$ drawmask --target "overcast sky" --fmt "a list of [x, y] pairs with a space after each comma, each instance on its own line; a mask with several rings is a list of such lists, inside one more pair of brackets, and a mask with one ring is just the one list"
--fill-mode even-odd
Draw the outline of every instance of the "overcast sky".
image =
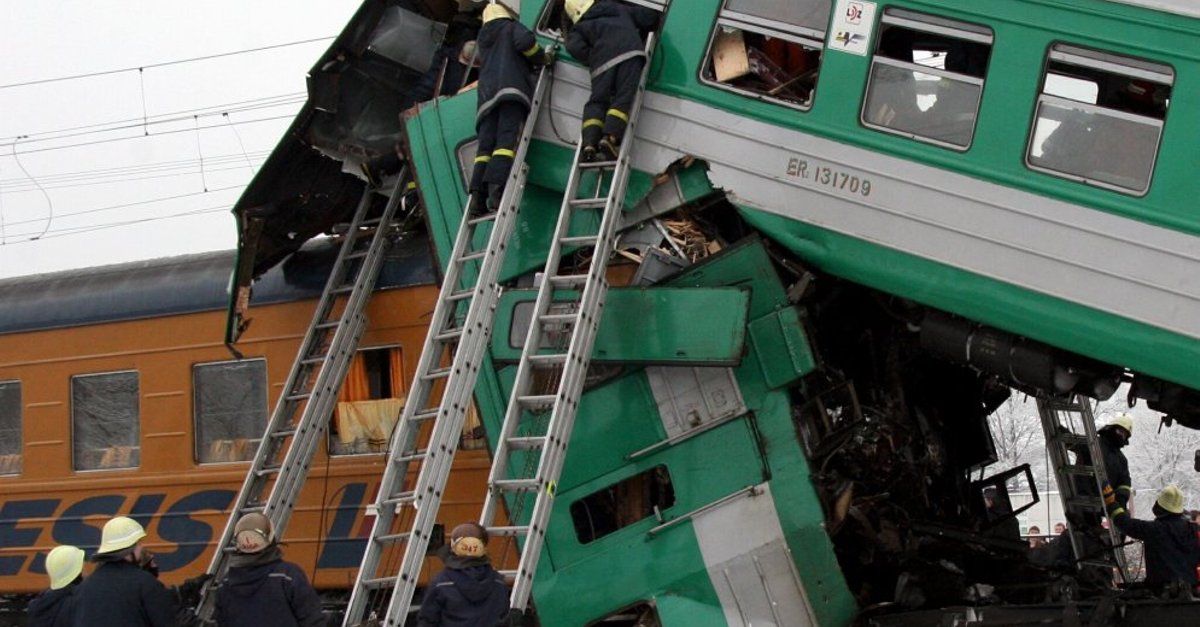
[[[303, 100], [306, 73], [360, 4], [359, 0], [206, 0], [202, 2], [42, 0], [1, 3], [0, 21], [5, 27], [0, 53], [0, 278], [236, 247], [236, 231], [229, 209], [276, 143]], [[182, 63], [171, 62], [316, 39], [320, 41]], [[93, 73], [103, 75], [29, 85], [21, 84]]]

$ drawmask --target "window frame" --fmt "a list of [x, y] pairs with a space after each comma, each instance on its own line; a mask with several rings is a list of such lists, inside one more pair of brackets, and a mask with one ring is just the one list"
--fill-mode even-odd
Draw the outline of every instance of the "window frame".
[[202, 461], [200, 454], [200, 444], [199, 435], [200, 431], [198, 405], [200, 397], [197, 374], [201, 368], [229, 364], [261, 362], [263, 370], [263, 396], [262, 400], [265, 413], [265, 420], [262, 426], [262, 431], [256, 439], [256, 450], [266, 434], [271, 418], [269, 370], [266, 356], [239, 359], [192, 363], [192, 437], [193, 460], [196, 465], [234, 464], [253, 463], [254, 456], [246, 460], [222, 461]]
[[[985, 92], [987, 71], [982, 78], [950, 70], [892, 58], [880, 54], [880, 48], [883, 44], [883, 28], [894, 26], [988, 46], [988, 72], [991, 68], [991, 53], [995, 45], [995, 32], [986, 26], [929, 14], [915, 12], [895, 7], [887, 7], [881, 14], [876, 28], [875, 47], [870, 60], [859, 115], [859, 123], [865, 128], [962, 153], [969, 151], [974, 142]], [[868, 121], [868, 110], [877, 64], [885, 66], [929, 75], [957, 83], [977, 86], [979, 96], [976, 103], [969, 141], [965, 145], [961, 145]]]
[[0, 387], [10, 385], [14, 385], [16, 390], [16, 453], [18, 457], [17, 469], [12, 472], [6, 472], [0, 473], [0, 476], [17, 476], [21, 475], [23, 471], [24, 453], [23, 446], [24, 442], [23, 387], [21, 380], [17, 379], [0, 380]]
[[[1063, 41], [1055, 41], [1048, 46], [1043, 65], [1039, 91], [1035, 101], [1023, 156], [1024, 167], [1032, 171], [1137, 198], [1145, 197], [1149, 193], [1154, 181], [1154, 175], [1161, 150], [1169, 108], [1164, 109], [1162, 119], [1051, 94], [1046, 92], [1052, 62], [1095, 70], [1134, 80], [1143, 80], [1166, 86], [1173, 91], [1178, 74], [1170, 64], [1076, 45]], [[1158, 131], [1144, 189], [1135, 189], [1033, 163], [1032, 153], [1044, 104], [1083, 111], [1084, 113], [1152, 126]]]
[[[357, 457], [386, 455], [388, 447], [390, 447], [390, 438], [395, 436], [400, 422], [399, 415], [390, 433], [388, 446], [382, 451], [348, 452], [344, 453], [334, 452], [334, 441], [337, 436], [333, 430], [337, 417], [337, 405], [339, 401], [335, 399], [333, 407], [328, 416], [328, 424], [324, 435], [326, 455], [330, 460]], [[403, 362], [404, 348], [403, 343], [391, 343], [385, 345], [362, 347], [356, 349], [352, 360], [362, 354], [365, 363], [365, 353], [375, 351], [389, 351], [396, 350], [401, 350], [401, 358]], [[382, 400], [386, 398], [398, 398], [403, 397], [407, 404], [409, 388], [398, 390], [391, 390], [393, 396], [367, 400]], [[408, 373], [402, 372], [400, 376], [402, 384], [406, 382], [403, 376]], [[337, 397], [341, 398], [341, 387]], [[349, 374], [349, 364], [346, 372]], [[346, 384], [343, 379], [342, 385]]]
[[[120, 370], [70, 375], [70, 417], [71, 455], [71, 471], [78, 473], [126, 471], [141, 469], [142, 434], [141, 427], [141, 402], [140, 371], [136, 369]], [[133, 373], [136, 384], [135, 424], [136, 428], [135, 438], [138, 455], [138, 463], [133, 465], [109, 468], [79, 468], [77, 464], [78, 460], [76, 456], [77, 429], [75, 393], [74, 385], [76, 380], [91, 377], [112, 376]]]
[[[752, 99], [806, 112], [811, 110], [816, 100], [820, 81], [820, 70], [825, 58], [825, 39], [828, 32], [828, 24], [824, 33], [800, 25], [792, 25], [726, 8], [730, 0], [722, 0], [712, 27], [697, 74], [698, 83]], [[716, 44], [718, 32], [723, 28], [728, 28], [783, 40], [817, 52], [819, 56], [817, 75], [806, 105], [728, 84], [706, 76], [712, 67], [713, 49]], [[833, 9], [831, 5], [831, 18]]]

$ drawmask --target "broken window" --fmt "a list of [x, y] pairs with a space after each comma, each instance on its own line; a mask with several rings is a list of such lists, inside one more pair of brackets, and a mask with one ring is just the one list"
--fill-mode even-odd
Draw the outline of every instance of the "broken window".
[[359, 350], [352, 360], [340, 392], [329, 435], [329, 451], [331, 455], [346, 455], [386, 452], [389, 439], [404, 404], [403, 352], [400, 347]]
[[919, 140], [958, 149], [968, 149], [972, 140], [993, 38], [990, 28], [889, 8], [884, 12], [861, 117], [863, 125]]
[[253, 458], [268, 421], [267, 406], [267, 372], [264, 358], [194, 365], [193, 370], [193, 404], [195, 428], [195, 459], [200, 463], [231, 462], [247, 461]]
[[818, 75], [824, 36], [830, 13], [830, 0], [803, 0], [796, 2], [784, 2], [780, 0], [727, 0], [718, 17], [704, 66], [701, 71], [701, 79], [713, 85], [764, 99], [805, 109], [810, 108]]
[[1097, 186], [1140, 195], [1148, 190], [1173, 84], [1174, 71], [1166, 65], [1055, 43], [1049, 53], [1027, 155], [1027, 164], [1034, 169]]
[[140, 465], [139, 381], [137, 372], [110, 373], [74, 376], [71, 380], [71, 403], [73, 450], [73, 469], [78, 470], [92, 470], [136, 467]]
[[659, 465], [587, 496], [571, 504], [570, 511], [579, 543], [586, 544], [647, 518], [660, 515], [662, 511], [674, 505], [675, 495], [670, 475], [665, 465]]
[[22, 411], [21, 386], [19, 381], [0, 382], [0, 475], [17, 474], [21, 473], [22, 453]]

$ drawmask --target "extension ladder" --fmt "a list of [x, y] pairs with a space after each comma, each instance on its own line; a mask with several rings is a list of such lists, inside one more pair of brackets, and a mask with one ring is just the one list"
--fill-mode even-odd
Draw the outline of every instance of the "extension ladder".
[[357, 207], [298, 353], [229, 518], [207, 572], [215, 577], [206, 587], [195, 612], [204, 621], [211, 620], [214, 607], [215, 589], [227, 571], [234, 548], [234, 530], [237, 520], [246, 513], [261, 512], [272, 522], [276, 537], [282, 537], [309, 470], [312, 458], [324, 433], [350, 363], [366, 326], [365, 306], [373, 290], [389, 244], [390, 230], [409, 178], [407, 167], [397, 178], [381, 217], [368, 219], [377, 188], [368, 185]]
[[[616, 161], [582, 162], [582, 143], [577, 147], [517, 371], [494, 456], [480, 522], [491, 535], [523, 538], [520, 560], [514, 578], [509, 608], [521, 612], [526, 611], [569, 440], [574, 424], [607, 291], [606, 271], [620, 222], [630, 170], [630, 156], [656, 39], [651, 33], [645, 48], [645, 64]], [[560, 264], [565, 248], [591, 248], [594, 252], [586, 274], [560, 273]], [[510, 497], [513, 511], [522, 509], [512, 504], [532, 497], [535, 501], [527, 522], [520, 522], [515, 514], [511, 526], [496, 526], [496, 517], [503, 498]], [[528, 457], [510, 467], [509, 457], [516, 452]], [[544, 426], [538, 414], [550, 414]]]
[[[1107, 479], [1091, 408], [1086, 398], [1073, 394], [1068, 399], [1038, 397], [1037, 404], [1051, 463], [1053, 467], [1064, 511], [1068, 518], [1067, 532], [1077, 567], [1090, 566], [1117, 571], [1122, 581], [1128, 581], [1128, 576], [1117, 530], [1110, 524], [1107, 529], [1101, 529], [1100, 522], [1106, 515], [1102, 494]], [[1069, 454], [1075, 454], [1074, 462]]]
[[[500, 293], [497, 280], [515, 224], [528, 170], [525, 158], [542, 102], [551, 81], [550, 70], [542, 68], [501, 202], [495, 213], [476, 217], [470, 216], [471, 200], [465, 207], [419, 362], [397, 429], [389, 447], [388, 461], [376, 501], [376, 518], [351, 595], [344, 622], [346, 626], [358, 625], [364, 620], [380, 621], [387, 626], [404, 625], [448, 478], [491, 330]], [[403, 559], [398, 570], [384, 559], [385, 553], [397, 552], [403, 544]], [[410, 463], [420, 466], [414, 487], [405, 489]], [[425, 448], [418, 447], [418, 434], [432, 420], [432, 428]], [[444, 383], [439, 400], [434, 389], [440, 382]], [[386, 604], [386, 614], [381, 618], [379, 610]], [[485, 242], [485, 248], [475, 248], [477, 242]], [[490, 237], [482, 235], [490, 224]]]

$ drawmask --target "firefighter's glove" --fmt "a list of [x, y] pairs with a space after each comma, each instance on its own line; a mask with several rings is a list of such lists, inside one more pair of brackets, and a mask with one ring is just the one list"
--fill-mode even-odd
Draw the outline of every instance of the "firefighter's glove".
[[1107, 509], [1116, 504], [1116, 499], [1115, 492], [1110, 483], [1106, 482], [1103, 487], [1103, 501]]
[[208, 572], [203, 574], [187, 579], [178, 587], [177, 591], [181, 605], [188, 607], [198, 605], [201, 593], [205, 584], [213, 577]]

